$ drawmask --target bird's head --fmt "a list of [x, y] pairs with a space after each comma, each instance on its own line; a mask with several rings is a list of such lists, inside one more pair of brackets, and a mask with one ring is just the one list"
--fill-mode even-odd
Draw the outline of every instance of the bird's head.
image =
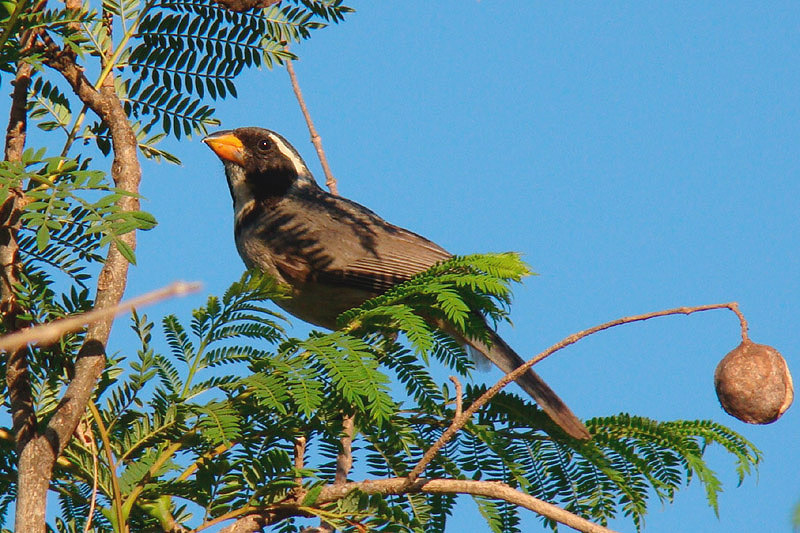
[[252, 200], [259, 200], [283, 196], [293, 186], [313, 183], [313, 178], [302, 158], [294, 147], [280, 135], [270, 130], [254, 127], [247, 127], [231, 130], [220, 131], [202, 139], [215, 153], [222, 160], [235, 206], [244, 204]]

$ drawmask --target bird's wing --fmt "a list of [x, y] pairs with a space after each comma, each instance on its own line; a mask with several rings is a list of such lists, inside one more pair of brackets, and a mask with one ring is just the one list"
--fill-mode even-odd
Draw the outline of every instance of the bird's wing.
[[438, 262], [448, 259], [450, 254], [432, 243], [415, 234], [402, 230], [398, 232], [384, 233], [377, 238], [374, 248], [361, 257], [342, 265], [338, 268], [321, 271], [317, 279], [322, 282], [333, 281], [372, 292], [381, 293], [399, 283], [406, 281], [415, 275], [426, 270]]
[[327, 194], [319, 189], [295, 194], [290, 200], [277, 207], [271, 217], [274, 223], [270, 224], [273, 258], [279, 270], [293, 279], [300, 281], [313, 280], [317, 282], [352, 287], [376, 295], [384, 292], [396, 284], [405, 281], [435, 264], [452, 257], [447, 251], [424, 237], [386, 222], [370, 210], [354, 202]]

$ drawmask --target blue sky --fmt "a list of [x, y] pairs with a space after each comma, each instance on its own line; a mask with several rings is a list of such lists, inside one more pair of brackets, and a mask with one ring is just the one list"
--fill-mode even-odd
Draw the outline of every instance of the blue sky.
[[[571, 333], [614, 318], [679, 306], [738, 301], [749, 321], [752, 340], [777, 347], [794, 369], [800, 349], [800, 231], [797, 219], [800, 190], [800, 9], [793, 2], [749, 3], [737, 2], [579, 3], [463, 1], [351, 3], [358, 13], [296, 46], [298, 76], [343, 195], [368, 206], [388, 220], [429, 237], [455, 253], [519, 250], [538, 274], [516, 290], [512, 316], [516, 327], [501, 330], [521, 354], [533, 355]], [[713, 370], [720, 359], [740, 342], [736, 316], [717, 311], [695, 315], [663, 318], [606, 331], [554, 355], [537, 368], [582, 418], [629, 412], [660, 419], [713, 419], [740, 431], [766, 454], [761, 470], [737, 488], [732, 459], [712, 448], [708, 456], [724, 483], [719, 519], [707, 505], [700, 486], [694, 482], [668, 506], [653, 501], [645, 532], [773, 532], [790, 530], [790, 512], [800, 497], [797, 407], [771, 426], [747, 426], [723, 413], [713, 391]], [[145, 163], [144, 207], [159, 218], [159, 228], [140, 236], [139, 265], [132, 271], [128, 296], [180, 279], [204, 281], [205, 293], [148, 310], [154, 317], [173, 311], [185, 317], [211, 293], [221, 293], [244, 269], [233, 245], [231, 202], [219, 162], [198, 138], [165, 144], [184, 161], [183, 167]], [[284, 69], [247, 72], [238, 83], [239, 99], [217, 103], [223, 129], [254, 124], [279, 131], [300, 150], [320, 182], [324, 180]], [[450, 531], [475, 531], [476, 517], [471, 511], [454, 518]], [[130, 338], [119, 323], [111, 349], [122, 349]], [[527, 530], [539, 531], [539, 520], [527, 514]], [[634, 525], [622, 519], [611, 526], [629, 532]], [[494, 380], [500, 375], [491, 372], [477, 379]]]

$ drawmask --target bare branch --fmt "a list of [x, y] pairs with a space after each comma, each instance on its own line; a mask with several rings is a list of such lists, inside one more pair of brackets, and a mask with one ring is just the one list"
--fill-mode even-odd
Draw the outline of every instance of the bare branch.
[[342, 450], [337, 457], [337, 465], [334, 484], [339, 484], [346, 483], [348, 475], [352, 466], [352, 442], [354, 434], [354, 415], [345, 415], [343, 418], [343, 426], [341, 439]]
[[[532, 511], [561, 524], [585, 533], [615, 533], [614, 531], [585, 519], [554, 505], [517, 490], [502, 482], [448, 479], [418, 479], [411, 482], [406, 478], [390, 478], [384, 479], [326, 485], [315, 500], [315, 507], [339, 501], [355, 490], [368, 494], [397, 495], [416, 493], [443, 494], [469, 494], [507, 502]], [[248, 509], [244, 516], [222, 531], [226, 533], [250, 533], [262, 529], [246, 529], [256, 524], [262, 528], [276, 523], [288, 516], [307, 516], [306, 512], [298, 508], [301, 497], [283, 503], [277, 506], [258, 510]], [[202, 526], [195, 531], [206, 529], [211, 523]]]
[[89, 324], [130, 311], [131, 309], [138, 308], [169, 298], [187, 295], [200, 289], [202, 284], [183, 282], [179, 281], [162, 288], [131, 299], [112, 307], [95, 309], [88, 312], [23, 329], [17, 332], [0, 337], [0, 351], [7, 351], [16, 350], [31, 344], [47, 345], [56, 342], [65, 334], [77, 331]]
[[327, 158], [322, 145], [322, 139], [316, 130], [302, 94], [294, 69], [292, 60], [286, 59], [286, 67], [289, 74], [293, 90], [305, 119], [311, 137], [311, 141], [316, 150], [326, 178], [326, 185], [332, 194], [338, 195], [337, 180], [333, 175], [328, 163]]
[[465, 425], [475, 412], [488, 402], [504, 387], [518, 378], [536, 363], [558, 351], [588, 336], [612, 327], [653, 318], [679, 314], [690, 314], [698, 312], [720, 309], [731, 309], [740, 319], [743, 336], [746, 340], [747, 325], [744, 317], [738, 309], [738, 305], [734, 302], [692, 307], [683, 307], [620, 318], [573, 334], [540, 353], [513, 371], [507, 374], [471, 404], [460, 416], [456, 416], [449, 427], [445, 430], [437, 441], [428, 449], [415, 467], [409, 473], [406, 483], [411, 483], [419, 477], [427, 466], [450, 439]]
[[463, 392], [462, 385], [456, 376], [450, 376], [449, 379], [454, 385], [456, 389], [456, 393], [455, 400], [456, 406], [454, 418], [459, 418], [462, 414]]
[[384, 494], [382, 495], [417, 493], [446, 494], [470, 494], [505, 501], [530, 510], [557, 522], [586, 533], [613, 533], [613, 531], [578, 516], [559, 507], [517, 490], [502, 482], [446, 479], [419, 479], [408, 485], [406, 478], [391, 478], [389, 479], [348, 483], [340, 486], [332, 485], [323, 488], [317, 500], [317, 504], [339, 500], [354, 489], [369, 494]]

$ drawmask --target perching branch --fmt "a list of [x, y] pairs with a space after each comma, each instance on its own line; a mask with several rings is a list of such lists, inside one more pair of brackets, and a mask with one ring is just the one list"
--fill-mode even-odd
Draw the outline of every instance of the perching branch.
[[733, 303], [716, 304], [693, 307], [683, 307], [627, 317], [620, 318], [573, 334], [540, 353], [512, 372], [508, 373], [470, 405], [461, 415], [454, 418], [448, 429], [444, 431], [440, 437], [425, 453], [408, 475], [407, 483], [411, 484], [419, 477], [427, 466], [444, 446], [469, 420], [475, 412], [488, 402], [501, 390], [507, 385], [517, 379], [536, 363], [558, 351], [582, 339], [600, 331], [624, 324], [665, 316], [679, 314], [691, 314], [697, 312], [726, 308], [734, 312], [740, 320], [742, 338], [747, 341], [747, 323], [737, 304]]
[[113, 317], [131, 310], [155, 303], [169, 298], [187, 295], [200, 289], [202, 284], [182, 282], [178, 281], [162, 288], [131, 299], [109, 308], [96, 308], [88, 312], [31, 327], [0, 337], [0, 351], [13, 351], [31, 344], [48, 345], [57, 341], [65, 334], [77, 331], [87, 325], [102, 319]]
[[316, 130], [303, 96], [294, 70], [292, 60], [286, 59], [286, 67], [289, 74], [293, 90], [305, 119], [311, 137], [311, 141], [317, 152], [324, 173], [326, 177], [326, 185], [332, 194], [338, 195], [337, 180], [333, 175], [329, 165], [322, 145], [322, 141], [320, 136]]

